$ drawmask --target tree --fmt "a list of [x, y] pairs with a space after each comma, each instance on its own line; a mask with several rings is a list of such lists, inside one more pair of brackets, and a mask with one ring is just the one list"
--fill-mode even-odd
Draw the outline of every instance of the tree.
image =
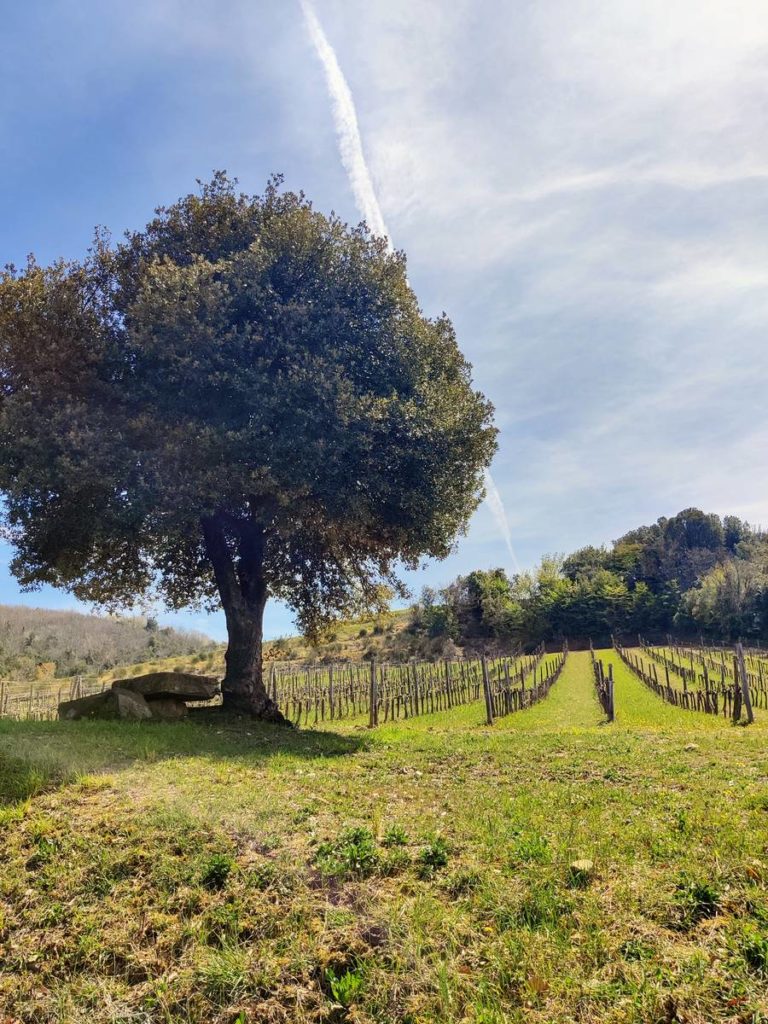
[[0, 487], [5, 497], [5, 534], [16, 549], [11, 569], [25, 588], [49, 583], [106, 606], [130, 605], [143, 596], [162, 597], [170, 608], [222, 602], [229, 638], [223, 689], [226, 706], [278, 720], [262, 680], [262, 617], [269, 596], [287, 601], [310, 637], [361, 599], [375, 601], [383, 583], [403, 592], [395, 574], [398, 562], [412, 568], [422, 556], [445, 557], [482, 496], [481, 476], [496, 447], [491, 405], [473, 387], [448, 317], [426, 318], [408, 284], [403, 253], [388, 254], [384, 240], [315, 211], [303, 195], [284, 191], [273, 178], [262, 196], [242, 196], [221, 172], [200, 190], [157, 212], [151, 223], [116, 246], [101, 232], [85, 261], [5, 270], [0, 282]]

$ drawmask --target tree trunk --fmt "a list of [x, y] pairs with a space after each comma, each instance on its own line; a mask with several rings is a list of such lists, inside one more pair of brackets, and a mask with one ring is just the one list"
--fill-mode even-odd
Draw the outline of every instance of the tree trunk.
[[[233, 521], [228, 524], [217, 516], [202, 521], [207, 553], [211, 561], [227, 624], [228, 646], [225, 657], [226, 671], [222, 685], [223, 705], [225, 710], [249, 714], [262, 720], [282, 724], [288, 723], [264, 686], [262, 657], [263, 615], [268, 595], [263, 572], [263, 531], [251, 521]], [[234, 560], [226, 534], [226, 524], [236, 536], [238, 558]]]

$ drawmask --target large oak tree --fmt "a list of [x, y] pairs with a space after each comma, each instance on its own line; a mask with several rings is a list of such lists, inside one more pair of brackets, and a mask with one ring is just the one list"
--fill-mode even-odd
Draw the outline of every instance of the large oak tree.
[[5, 496], [4, 531], [16, 550], [11, 570], [26, 588], [45, 583], [68, 589], [83, 600], [115, 607], [158, 595], [172, 608], [222, 602], [229, 636], [224, 685], [225, 705], [270, 719], [280, 718], [262, 682], [262, 618], [268, 596], [285, 600], [309, 635], [359, 601], [374, 601], [383, 583], [395, 585], [397, 564], [414, 567], [423, 556], [445, 557], [480, 499], [482, 472], [496, 448], [491, 405], [474, 389], [449, 319], [425, 317], [407, 280], [404, 255], [388, 253], [384, 240], [315, 211], [304, 196], [282, 190], [279, 179], [272, 179], [263, 196], [242, 196], [222, 173], [195, 193], [158, 212], [146, 228], [115, 245], [102, 233], [84, 261], [8, 268], [0, 279], [0, 488]]

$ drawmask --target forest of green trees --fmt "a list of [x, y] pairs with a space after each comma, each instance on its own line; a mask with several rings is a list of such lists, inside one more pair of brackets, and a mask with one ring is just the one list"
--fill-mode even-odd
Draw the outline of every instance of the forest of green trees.
[[663, 638], [666, 634], [726, 641], [740, 638], [750, 642], [768, 640], [768, 535], [733, 516], [722, 517], [692, 508], [631, 531], [607, 547], [585, 547], [566, 557], [549, 556], [535, 570], [509, 578], [503, 569], [471, 572], [439, 591], [427, 588], [412, 611], [412, 630], [426, 638], [450, 640], [460, 644], [477, 640], [511, 640], [526, 645], [566, 638], [606, 643], [612, 634], [632, 639], [639, 633], [652, 638]]
[[154, 618], [102, 616], [84, 614], [72, 611], [56, 611], [25, 607], [0, 605], [0, 678], [33, 679], [46, 675], [66, 676], [94, 674], [116, 666], [178, 655], [191, 654], [214, 646], [210, 639], [202, 634], [159, 626]]

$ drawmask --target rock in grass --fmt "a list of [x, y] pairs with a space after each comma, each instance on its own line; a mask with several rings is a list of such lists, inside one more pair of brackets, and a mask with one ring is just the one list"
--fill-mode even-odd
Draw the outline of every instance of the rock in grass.
[[588, 859], [578, 859], [569, 865], [569, 871], [571, 883], [575, 885], [586, 886], [592, 878], [594, 871], [594, 865], [592, 861]]
[[59, 706], [59, 718], [66, 720], [97, 719], [120, 719], [128, 721], [148, 720], [152, 718], [152, 712], [146, 700], [140, 695], [124, 689], [115, 688], [103, 692], [69, 701], [62, 702]]
[[88, 718], [105, 717], [109, 712], [113, 700], [111, 690], [67, 701], [60, 702], [58, 710], [58, 717], [63, 720], [77, 720]]
[[141, 695], [125, 689], [113, 688], [111, 694], [114, 701], [118, 718], [129, 721], [141, 721], [151, 719], [153, 714], [148, 703]]
[[207, 701], [219, 694], [219, 682], [217, 678], [180, 672], [154, 672], [139, 676], [113, 681], [112, 689], [128, 690], [141, 695], [151, 702], [159, 699], [176, 698], [193, 701]]
[[186, 703], [181, 698], [169, 697], [164, 697], [147, 700], [147, 704], [150, 710], [153, 719], [164, 721], [173, 721], [181, 719], [187, 716], [188, 710]]

